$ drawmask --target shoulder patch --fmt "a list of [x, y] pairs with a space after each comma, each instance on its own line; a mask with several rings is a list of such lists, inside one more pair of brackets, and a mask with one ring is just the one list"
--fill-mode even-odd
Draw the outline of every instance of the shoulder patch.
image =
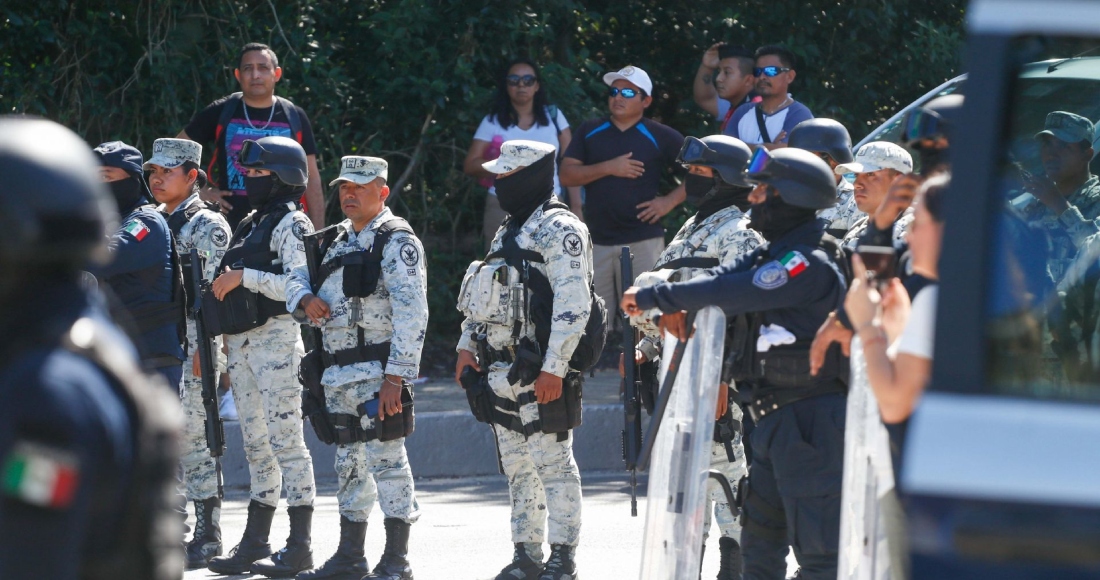
[[225, 247], [228, 243], [228, 237], [224, 230], [216, 227], [211, 230], [210, 237], [211, 241], [215, 246], [220, 248]]
[[792, 279], [802, 273], [809, 266], [809, 262], [801, 252], [795, 251], [790, 251], [778, 260]]
[[310, 233], [307, 228], [305, 222], [297, 219], [295, 219], [292, 226], [292, 231], [296, 238], [300, 240], [304, 240], [304, 236]]
[[577, 233], [570, 232], [563, 238], [563, 247], [566, 253], [575, 257], [580, 256], [583, 249], [583, 243], [580, 237]]
[[141, 241], [150, 233], [150, 229], [139, 219], [132, 219], [123, 226], [122, 230], [134, 237], [137, 241]]
[[0, 470], [0, 491], [5, 495], [42, 508], [61, 509], [68, 507], [74, 498], [78, 487], [80, 471], [76, 456], [69, 451], [20, 440], [13, 447], [8, 457]]
[[772, 261], [758, 268], [753, 278], [753, 284], [758, 287], [765, 290], [775, 289], [781, 287], [787, 283], [789, 279], [788, 272], [780, 262]]
[[419, 251], [413, 243], [409, 242], [402, 243], [400, 250], [400, 255], [403, 262], [408, 266], [415, 266], [419, 261]]

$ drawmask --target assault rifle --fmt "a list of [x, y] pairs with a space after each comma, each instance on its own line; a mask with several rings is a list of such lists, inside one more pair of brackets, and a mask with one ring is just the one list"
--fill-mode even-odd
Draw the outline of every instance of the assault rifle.
[[209, 283], [204, 278], [204, 261], [196, 248], [190, 250], [190, 266], [192, 270], [192, 289], [194, 297], [191, 315], [194, 321], [197, 335], [196, 350], [200, 368], [202, 403], [205, 414], [205, 435], [208, 449], [215, 462], [218, 498], [224, 498], [221, 458], [226, 447], [223, 421], [219, 414], [215, 368], [215, 357], [214, 338], [207, 333], [202, 311], [202, 294], [204, 290], [209, 292]]
[[[630, 475], [631, 505], [631, 515], [637, 517], [637, 463], [642, 434], [640, 404], [638, 391], [637, 368], [634, 357], [636, 338], [629, 316], [624, 311], [622, 333], [623, 379], [624, 429], [622, 433], [623, 456]], [[620, 264], [623, 284], [627, 285], [633, 283], [632, 258], [629, 246], [624, 246], [621, 251]]]

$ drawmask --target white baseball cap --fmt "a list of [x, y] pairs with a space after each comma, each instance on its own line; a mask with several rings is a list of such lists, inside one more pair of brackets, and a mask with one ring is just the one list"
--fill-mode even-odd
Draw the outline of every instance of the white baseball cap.
[[645, 92], [646, 95], [651, 96], [653, 85], [649, 76], [643, 69], [633, 66], [626, 66], [618, 71], [606, 73], [603, 77], [603, 81], [610, 87], [615, 80], [625, 80], [633, 84]]
[[352, 182], [361, 185], [367, 184], [380, 177], [385, 181], [388, 177], [388, 163], [383, 159], [374, 157], [358, 156], [344, 156], [341, 160], [341, 170], [339, 176], [328, 184], [331, 187], [342, 181]]
[[488, 171], [495, 174], [501, 174], [532, 165], [547, 155], [552, 155], [556, 150], [554, 146], [542, 142], [527, 140], [509, 140], [501, 144], [500, 156], [496, 159], [483, 163], [482, 166]]
[[909, 152], [899, 145], [884, 141], [875, 141], [863, 145], [856, 153], [852, 162], [840, 164], [835, 168], [835, 173], [840, 176], [849, 173], [868, 173], [884, 169], [893, 169], [905, 174], [912, 173], [913, 169], [913, 161]]

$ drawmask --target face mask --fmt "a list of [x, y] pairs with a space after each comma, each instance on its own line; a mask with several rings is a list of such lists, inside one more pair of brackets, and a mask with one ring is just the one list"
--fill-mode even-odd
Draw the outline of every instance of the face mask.
[[135, 177], [132, 176], [125, 179], [111, 182], [108, 185], [116, 201], [120, 214], [124, 215], [137, 205], [142, 199], [143, 188], [141, 182]]
[[717, 190], [717, 182], [716, 178], [693, 174], [689, 173], [686, 177], [684, 182], [686, 194], [686, 201], [697, 207], [710, 195]]
[[918, 154], [921, 167], [920, 174], [927, 177], [930, 171], [934, 170], [939, 166], [949, 163], [949, 148], [936, 148], [926, 147], [920, 149]]
[[503, 178], [498, 178], [495, 182], [495, 189], [501, 208], [516, 220], [514, 222], [521, 223], [533, 213], [535, 209], [549, 198], [553, 193], [554, 159], [553, 155], [546, 155], [542, 159], [515, 173]]
[[786, 203], [776, 194], [769, 194], [768, 198], [762, 203], [751, 205], [751, 215], [749, 227], [757, 231], [768, 241], [774, 241], [798, 226], [813, 219], [817, 215], [814, 210], [793, 206]]
[[250, 204], [253, 209], [259, 210], [263, 208], [267, 203], [271, 199], [275, 185], [275, 174], [258, 177], [245, 177], [245, 189]]

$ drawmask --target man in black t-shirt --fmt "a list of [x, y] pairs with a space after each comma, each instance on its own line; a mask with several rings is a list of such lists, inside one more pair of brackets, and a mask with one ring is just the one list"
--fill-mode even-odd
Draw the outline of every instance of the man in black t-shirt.
[[244, 186], [245, 171], [236, 162], [237, 154], [245, 140], [257, 140], [267, 136], [291, 137], [301, 144], [307, 155], [309, 179], [304, 199], [307, 213], [317, 230], [324, 226], [324, 202], [316, 155], [316, 145], [311, 125], [304, 111], [286, 99], [274, 95], [275, 86], [282, 76], [277, 57], [269, 46], [250, 42], [241, 49], [238, 68], [234, 72], [242, 91], [217, 100], [194, 116], [178, 137], [213, 146], [213, 156], [207, 169], [212, 184], [200, 193], [202, 198], [220, 204], [233, 230], [250, 210]]
[[684, 185], [680, 185], [664, 196], [657, 195], [663, 170], [683, 171], [676, 160], [684, 141], [684, 136], [672, 128], [643, 117], [644, 110], [651, 104], [652, 82], [645, 71], [629, 65], [621, 70], [604, 75], [603, 80], [609, 87], [609, 116], [586, 121], [577, 129], [561, 163], [560, 180], [564, 186], [586, 186], [584, 215], [593, 241], [593, 266], [595, 290], [609, 306], [618, 303], [624, 290], [632, 281], [622, 281], [618, 262], [623, 244], [632, 247], [634, 272], [646, 271], [653, 267], [664, 248], [664, 230], [659, 220], [685, 199]]

